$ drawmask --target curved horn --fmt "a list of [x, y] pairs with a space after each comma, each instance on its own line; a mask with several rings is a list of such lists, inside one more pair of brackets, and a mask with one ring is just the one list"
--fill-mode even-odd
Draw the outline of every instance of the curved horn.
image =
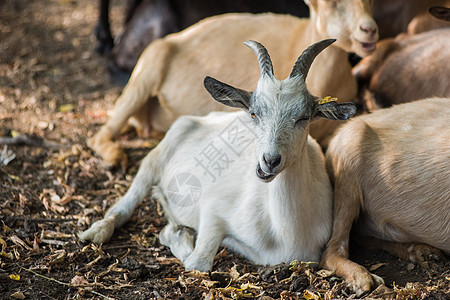
[[310, 67], [317, 55], [330, 45], [336, 41], [336, 39], [325, 39], [314, 44], [305, 49], [299, 57], [294, 66], [289, 76], [291, 78], [296, 76], [303, 75], [303, 78], [306, 79]]
[[274, 76], [273, 71], [273, 66], [269, 55], [268, 52], [265, 47], [261, 44], [255, 41], [250, 40], [243, 43], [250, 48], [256, 55], [258, 59], [260, 71], [260, 75], [261, 77], [265, 74], [271, 77], [273, 77]]

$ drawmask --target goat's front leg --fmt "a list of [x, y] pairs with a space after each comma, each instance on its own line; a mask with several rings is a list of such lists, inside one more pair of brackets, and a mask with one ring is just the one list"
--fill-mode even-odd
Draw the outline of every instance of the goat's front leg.
[[384, 284], [383, 278], [369, 272], [366, 268], [348, 259], [348, 241], [342, 241], [340, 244], [328, 245], [327, 248], [322, 257], [321, 263], [321, 267], [334, 271], [337, 274], [343, 277], [348, 285], [354, 290], [358, 297], [365, 293], [370, 291], [373, 287]]
[[106, 168], [111, 168], [121, 164], [123, 169], [126, 169], [128, 161], [125, 152], [117, 142], [113, 140], [120, 134], [121, 130], [127, 123], [130, 117], [141, 111], [148, 113], [146, 106], [150, 95], [150, 88], [147, 86], [152, 84], [148, 82], [146, 74], [139, 74], [139, 71], [134, 74], [124, 89], [121, 95], [117, 100], [114, 107], [112, 116], [108, 120], [92, 138], [88, 140], [88, 146], [100, 155]]
[[190, 228], [177, 225], [169, 221], [169, 224], [165, 226], [159, 235], [159, 239], [160, 243], [170, 248], [172, 254], [182, 262], [183, 262], [191, 255], [194, 250], [195, 238], [195, 231]]
[[90, 240], [96, 243], [103, 243], [108, 241], [111, 237], [115, 228], [118, 228], [128, 221], [137, 206], [148, 194], [155, 181], [157, 181], [157, 175], [153, 167], [154, 164], [157, 163], [157, 151], [155, 151], [146, 156], [141, 165], [138, 172], [129, 189], [125, 195], [106, 212], [104, 219], [97, 221], [87, 230], [78, 234], [79, 238], [82, 240]]
[[117, 130], [109, 127], [107, 125], [103, 125], [99, 131], [91, 138], [87, 142], [89, 147], [93, 150], [100, 155], [103, 161], [103, 166], [107, 169], [111, 169], [119, 165], [121, 166], [122, 170], [126, 170], [128, 163], [128, 159], [126, 154], [118, 142], [114, 142], [114, 139], [120, 129]]
[[326, 269], [333, 271], [344, 278], [349, 286], [356, 292], [358, 296], [370, 291], [374, 287], [384, 283], [382, 278], [370, 272], [362, 266], [348, 259], [348, 253], [350, 231], [354, 220], [358, 217], [360, 210], [362, 194], [356, 184], [351, 184], [348, 177], [344, 179], [350, 183], [346, 185], [340, 182], [341, 178], [336, 178], [334, 197], [335, 195], [334, 208], [333, 232], [330, 240], [320, 262], [320, 266]]
[[220, 220], [216, 217], [212, 215], [203, 215], [199, 226], [195, 248], [191, 255], [183, 262], [183, 264], [186, 270], [198, 270], [202, 272], [206, 272], [211, 271], [213, 264], [214, 258], [225, 236], [224, 227]]
[[195, 238], [195, 231], [188, 227], [182, 226], [176, 223], [176, 216], [172, 212], [166, 197], [162, 189], [155, 185], [152, 189], [152, 199], [158, 201], [162, 207], [165, 215], [168, 220], [168, 223], [159, 234], [159, 240], [161, 244], [170, 248], [172, 254], [182, 262], [184, 262], [191, 254], [194, 250]]

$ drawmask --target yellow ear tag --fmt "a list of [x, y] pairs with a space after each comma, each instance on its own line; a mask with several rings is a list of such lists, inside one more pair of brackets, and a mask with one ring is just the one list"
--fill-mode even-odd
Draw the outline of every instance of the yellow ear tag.
[[331, 96], [327, 96], [322, 99], [318, 100], [318, 104], [320, 105], [325, 104], [331, 102], [335, 102], [339, 99], [335, 98], [332, 98]]

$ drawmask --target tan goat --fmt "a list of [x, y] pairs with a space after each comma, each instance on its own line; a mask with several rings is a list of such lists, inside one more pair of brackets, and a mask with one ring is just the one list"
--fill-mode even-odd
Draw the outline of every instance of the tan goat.
[[379, 28], [380, 38], [381, 39], [398, 36], [398, 34], [408, 32], [413, 33], [417, 33], [425, 31], [425, 28], [430, 29], [434, 27], [443, 25], [430, 18], [428, 14], [428, 9], [432, 6], [446, 6], [450, 5], [450, 0], [374, 0], [373, 16]]
[[330, 143], [326, 156], [327, 167], [334, 187], [334, 220], [332, 237], [322, 258], [321, 266], [343, 276], [358, 294], [368, 291], [375, 285], [383, 282], [381, 278], [368, 272], [365, 268], [348, 259], [348, 247], [350, 231], [353, 223], [358, 234], [378, 239], [376, 243], [384, 249], [394, 253], [403, 258], [423, 264], [425, 248], [439, 255], [439, 249], [450, 254], [450, 117], [449, 98], [432, 98], [403, 104], [352, 119], [340, 128]]
[[[436, 29], [442, 28], [446, 28], [450, 27], [450, 20], [448, 15], [445, 11], [445, 7], [433, 6], [427, 10], [421, 13], [414, 17], [408, 25], [408, 29], [407, 32], [409, 35], [416, 34]], [[444, 1], [446, 6], [450, 6], [450, 1]], [[438, 15], [443, 12], [447, 17]]]
[[[366, 84], [370, 92], [369, 102], [374, 103], [374, 107], [385, 107], [400, 103], [431, 97], [450, 97], [450, 91], [450, 43], [450, 28], [441, 28], [414, 35], [400, 35], [392, 39], [386, 39], [379, 42], [374, 53], [362, 59], [360, 63], [352, 70], [360, 83]], [[434, 7], [431, 11], [437, 17], [442, 19], [450, 18], [450, 8]]]
[[[251, 55], [238, 45], [249, 39], [257, 40], [273, 49], [272, 58], [279, 71], [275, 75], [283, 78], [287, 76], [298, 52], [317, 41], [329, 37], [337, 38], [337, 42], [327, 49], [313, 64], [307, 80], [310, 92], [320, 97], [332, 95], [342, 99], [351, 100], [357, 95], [357, 85], [348, 62], [348, 52], [354, 52], [362, 56], [369, 54], [373, 51], [378, 37], [377, 27], [371, 16], [372, 0], [310, 0], [306, 1], [310, 8], [311, 16], [308, 20], [285, 15], [265, 14], [254, 15], [248, 14], [229, 14], [206, 19], [181, 32], [153, 42], [146, 49], [140, 58], [127, 85], [115, 105], [112, 117], [89, 142], [90, 147], [102, 156], [106, 167], [118, 165], [127, 166], [127, 157], [119, 145], [113, 141], [129, 119], [140, 135], [149, 136], [153, 131], [166, 132], [175, 119], [182, 115], [204, 115], [211, 111], [224, 110], [224, 107], [210, 100], [202, 85], [203, 78], [208, 75], [221, 78], [233, 85], [237, 85], [248, 90], [254, 89], [259, 76], [252, 63]], [[312, 125], [310, 133], [325, 147], [330, 134], [336, 126], [332, 121], [322, 120]]]

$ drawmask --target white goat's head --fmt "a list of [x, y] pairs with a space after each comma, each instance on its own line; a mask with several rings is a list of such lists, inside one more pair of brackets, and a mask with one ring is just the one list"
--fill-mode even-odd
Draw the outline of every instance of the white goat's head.
[[303, 151], [307, 141], [309, 124], [314, 119], [320, 117], [336, 120], [343, 120], [352, 116], [356, 111], [354, 103], [342, 103], [330, 102], [323, 104], [318, 103], [318, 98], [308, 92], [305, 81], [310, 67], [315, 57], [323, 50], [336, 40], [328, 39], [314, 44], [305, 50], [300, 56], [295, 64], [291, 73], [287, 79], [280, 81], [274, 77], [272, 63], [267, 51], [260, 43], [253, 41], [248, 41], [244, 43], [253, 50], [258, 58], [260, 70], [260, 78], [255, 92], [249, 92], [235, 88], [210, 77], [206, 77], [204, 81], [205, 87], [215, 100], [228, 106], [244, 109], [248, 111], [250, 116], [253, 120], [256, 137], [256, 153], [258, 161], [256, 174], [262, 181], [269, 181], [297, 159], [297, 155]]

